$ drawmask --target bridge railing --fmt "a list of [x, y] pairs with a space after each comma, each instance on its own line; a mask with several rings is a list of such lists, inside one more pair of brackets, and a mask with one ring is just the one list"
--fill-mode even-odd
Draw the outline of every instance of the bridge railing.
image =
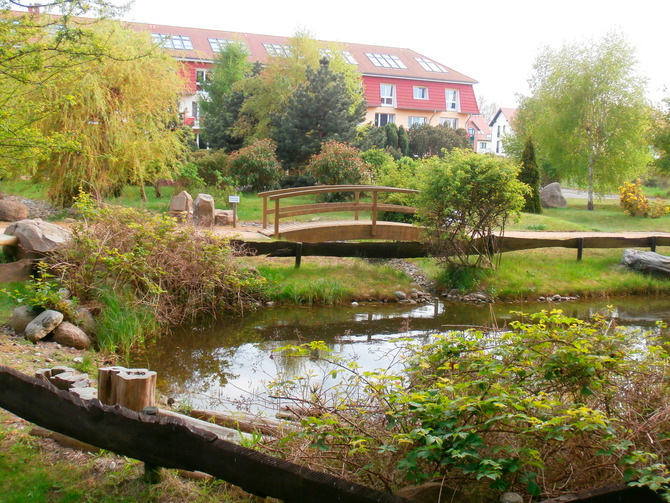
[[[372, 235], [375, 235], [376, 224], [379, 212], [389, 212], [414, 213], [416, 208], [400, 205], [379, 203], [377, 195], [381, 192], [408, 193], [417, 194], [418, 190], [390, 187], [366, 185], [320, 185], [276, 190], [257, 193], [259, 197], [263, 197], [263, 229], [267, 228], [269, 217], [273, 218], [275, 238], [279, 236], [279, 223], [282, 218], [292, 217], [309, 214], [354, 211], [354, 220], [359, 220], [359, 213], [363, 211], [371, 211]], [[280, 200], [301, 196], [342, 192], [354, 193], [354, 202], [350, 201], [331, 203], [318, 203], [294, 205], [280, 207]], [[360, 202], [361, 193], [372, 193], [372, 202]], [[269, 202], [274, 203], [271, 208]]]

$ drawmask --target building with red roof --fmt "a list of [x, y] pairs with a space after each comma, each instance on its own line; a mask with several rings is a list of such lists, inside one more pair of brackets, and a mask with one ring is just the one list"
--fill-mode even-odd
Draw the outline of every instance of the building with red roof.
[[469, 117], [466, 125], [466, 129], [473, 143], [473, 151], [480, 153], [492, 153], [492, 137], [491, 130], [485, 118], [479, 115]]
[[504, 149], [503, 140], [505, 135], [514, 133], [514, 121], [518, 110], [514, 108], [500, 108], [489, 125], [491, 129], [492, 137], [492, 143], [494, 151], [497, 155], [506, 155]]
[[[390, 122], [409, 127], [415, 124], [446, 124], [454, 128], [465, 128], [469, 116], [479, 112], [473, 88], [477, 81], [410, 49], [349, 43], [337, 43], [346, 58], [361, 73], [367, 104], [366, 122], [380, 126]], [[201, 124], [198, 103], [202, 83], [211, 69], [218, 52], [232, 41], [244, 43], [249, 51], [251, 60], [264, 63], [272, 56], [288, 56], [291, 50], [289, 37], [223, 31], [139, 23], [126, 23], [130, 28], [151, 33], [154, 40], [184, 64], [186, 83], [180, 106], [182, 120], [193, 127], [195, 132], [199, 134]], [[325, 52], [332, 43], [323, 42]]]

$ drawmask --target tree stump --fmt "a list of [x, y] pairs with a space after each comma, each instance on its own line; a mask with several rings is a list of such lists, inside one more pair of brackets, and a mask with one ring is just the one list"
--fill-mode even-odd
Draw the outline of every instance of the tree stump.
[[111, 366], [109, 367], [103, 367], [98, 369], [98, 397], [101, 403], [108, 405], [114, 405], [118, 403], [116, 389], [116, 381], [113, 377], [126, 368], [118, 366]]

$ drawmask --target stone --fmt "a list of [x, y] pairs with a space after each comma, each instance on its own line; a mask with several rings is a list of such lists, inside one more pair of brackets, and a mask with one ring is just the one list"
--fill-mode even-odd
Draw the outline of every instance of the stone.
[[523, 503], [523, 499], [522, 496], [517, 493], [513, 492], [504, 492], [500, 497], [499, 502], [502, 503]]
[[70, 389], [70, 393], [78, 397], [83, 400], [92, 400], [98, 398], [97, 393], [97, 389], [93, 387], [77, 387]]
[[85, 307], [78, 307], [75, 312], [75, 321], [77, 326], [83, 330], [86, 334], [91, 335], [96, 334], [96, 324], [95, 319], [93, 315], [90, 310]]
[[78, 327], [68, 322], [61, 322], [53, 331], [53, 339], [61, 345], [78, 349], [86, 349], [90, 347], [91, 341], [85, 332]]
[[59, 312], [51, 310], [46, 310], [41, 313], [28, 324], [25, 329], [25, 337], [32, 342], [37, 342], [44, 338], [56, 328], [63, 320], [63, 314]]
[[[20, 240], [14, 256], [20, 259], [37, 259], [41, 258], [46, 254], [69, 240], [71, 234], [67, 229], [51, 223], [45, 222], [40, 219], [28, 220], [19, 221], [9, 225], [3, 233], [15, 236]], [[12, 250], [8, 254], [13, 255]]]
[[226, 226], [234, 224], [234, 214], [233, 210], [226, 210], [214, 209], [214, 219], [215, 225], [220, 226]]
[[170, 203], [169, 211], [169, 215], [177, 218], [178, 221], [183, 222], [188, 221], [191, 219], [193, 212], [193, 198], [187, 191], [183, 191], [173, 197]]
[[194, 202], [193, 219], [195, 225], [206, 227], [210, 227], [214, 225], [214, 215], [215, 205], [213, 196], [206, 194], [198, 194], [198, 195]]
[[635, 271], [650, 274], [663, 278], [670, 278], [670, 257], [664, 256], [654, 252], [631, 249], [626, 249], [623, 254], [621, 264]]
[[394, 293], [394, 294], [397, 300], [406, 300], [407, 296], [405, 292], [399, 290], [395, 292]]
[[16, 308], [13, 312], [12, 317], [10, 321], [10, 325], [15, 333], [19, 334], [24, 332], [29, 323], [33, 321], [37, 316], [38, 314], [29, 307], [24, 305]]
[[24, 204], [20, 202], [7, 199], [0, 199], [0, 221], [7, 222], [14, 222], [20, 220], [28, 219], [28, 207]]
[[83, 388], [90, 387], [93, 382], [88, 376], [89, 375], [75, 371], [73, 372], [63, 372], [52, 376], [48, 379], [53, 385], [62, 390], [67, 390], [73, 388]]
[[470, 503], [469, 497], [454, 489], [444, 486], [438, 482], [428, 482], [418, 486], [410, 486], [403, 488], [396, 492], [396, 495], [421, 503]]
[[567, 208], [567, 202], [565, 198], [562, 194], [561, 187], [558, 182], [553, 182], [544, 187], [540, 191], [540, 196], [541, 206], [544, 208]]
[[359, 306], [358, 302], [354, 301], [351, 303], [351, 307], [357, 307]]

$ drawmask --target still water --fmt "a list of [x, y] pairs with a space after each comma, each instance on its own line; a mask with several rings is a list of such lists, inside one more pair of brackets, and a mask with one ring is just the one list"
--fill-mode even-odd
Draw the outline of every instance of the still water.
[[291, 377], [299, 374], [323, 372], [315, 360], [286, 358], [274, 350], [286, 345], [323, 340], [333, 353], [356, 359], [360, 367], [369, 370], [385, 368], [397, 361], [403, 345], [428, 342], [433, 335], [472, 327], [504, 327], [520, 315], [514, 312], [532, 313], [544, 309], [560, 308], [568, 316], [585, 319], [612, 306], [619, 325], [653, 328], [657, 321], [670, 322], [670, 298], [639, 298], [614, 299], [592, 302], [505, 304], [479, 306], [437, 301], [429, 305], [409, 306], [394, 304], [369, 304], [356, 307], [266, 308], [238, 317], [204, 321], [194, 325], [180, 327], [150, 346], [131, 363], [136, 367], [144, 367], [157, 371], [159, 392], [193, 407], [219, 411], [239, 409], [272, 413], [283, 404], [267, 393], [267, 383], [281, 374]]

